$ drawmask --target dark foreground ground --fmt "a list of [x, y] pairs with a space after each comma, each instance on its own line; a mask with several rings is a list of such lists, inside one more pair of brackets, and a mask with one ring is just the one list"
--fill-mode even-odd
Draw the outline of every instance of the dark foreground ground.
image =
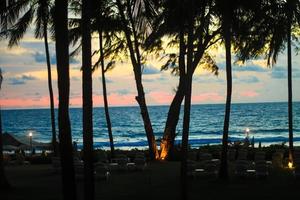
[[[157, 162], [148, 164], [148, 169], [142, 172], [119, 172], [113, 173], [109, 181], [96, 181], [96, 200], [112, 200], [159, 199], [171, 200], [180, 199], [180, 179], [179, 172], [180, 164], [177, 162]], [[272, 171], [266, 180], [258, 180], [254, 178], [240, 179], [233, 177], [227, 182], [222, 182], [215, 179], [206, 177], [194, 179], [190, 178], [188, 183], [189, 191], [189, 199], [227, 199], [231, 200], [236, 199], [267, 199], [300, 199], [300, 181], [294, 179], [291, 172], [286, 169], [281, 171]], [[14, 188], [9, 191], [0, 191], [0, 200], [58, 200], [62, 199], [61, 192], [61, 188], [60, 175], [53, 172], [51, 165], [28, 165], [26, 166], [7, 166], [6, 171], [9, 179]], [[79, 199], [83, 199], [83, 181], [77, 181], [78, 195]]]

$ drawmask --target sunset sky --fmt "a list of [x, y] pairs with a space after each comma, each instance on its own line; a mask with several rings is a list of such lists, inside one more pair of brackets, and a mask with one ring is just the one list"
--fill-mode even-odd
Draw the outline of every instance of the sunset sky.
[[[33, 108], [48, 107], [49, 103], [45, 57], [43, 40], [34, 40], [31, 34], [27, 34], [18, 47], [8, 49], [6, 41], [0, 41], [0, 66], [4, 74], [4, 80], [1, 92], [1, 106], [5, 108]], [[266, 67], [264, 60], [258, 60], [250, 61], [244, 66], [233, 66], [233, 103], [260, 102], [275, 102], [287, 100], [286, 57], [284, 52], [279, 58], [276, 65], [271, 69]], [[198, 70], [194, 76], [193, 87], [193, 95], [192, 100], [193, 104], [220, 103], [224, 103], [226, 95], [225, 62], [224, 50], [220, 48], [212, 52], [220, 69], [218, 78], [209, 72]], [[150, 105], [169, 105], [174, 95], [174, 91], [178, 83], [178, 77], [171, 75], [169, 71], [160, 72], [160, 68], [162, 63], [159, 58], [149, 58], [145, 67], [143, 75], [143, 80], [147, 103]], [[136, 90], [132, 67], [130, 61], [117, 62], [115, 69], [107, 73], [108, 98], [110, 106], [133, 106], [137, 105], [135, 100]], [[81, 107], [81, 86], [80, 57], [71, 61], [70, 67], [71, 71], [71, 90], [70, 97], [71, 107]], [[293, 69], [294, 101], [300, 101], [300, 92], [297, 92], [300, 81], [300, 56], [293, 55]], [[102, 89], [100, 71], [96, 71], [93, 76], [94, 106], [103, 106]], [[53, 87], [57, 107], [57, 83], [54, 42], [50, 42], [50, 49], [53, 72]]]

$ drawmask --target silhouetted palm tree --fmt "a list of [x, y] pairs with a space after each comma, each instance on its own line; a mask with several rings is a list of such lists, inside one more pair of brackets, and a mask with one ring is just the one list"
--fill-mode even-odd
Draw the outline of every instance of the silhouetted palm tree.
[[68, 0], [55, 0], [54, 17], [54, 23], [56, 46], [57, 69], [58, 81], [59, 107], [58, 117], [59, 137], [59, 143], [61, 159], [62, 174], [63, 196], [65, 200], [69, 199], [76, 200], [76, 191], [75, 174], [73, 160], [73, 152], [72, 141], [71, 128], [69, 114], [69, 101], [70, 85], [69, 62], [69, 53], [68, 30]]
[[[106, 80], [105, 73], [108, 71], [113, 69], [115, 65], [114, 59], [118, 56], [118, 54], [124, 50], [124, 46], [123, 44], [124, 40], [116, 37], [121, 31], [121, 26], [120, 21], [117, 17], [113, 11], [112, 7], [112, 3], [109, 1], [96, 1], [95, 5], [94, 16], [96, 19], [95, 29], [99, 36], [99, 50], [100, 56], [98, 62], [94, 66], [95, 70], [100, 65], [102, 83], [104, 107], [107, 126], [110, 144], [111, 154], [112, 159], [115, 155], [114, 150], [114, 144], [112, 130], [112, 126], [109, 111], [108, 100], [107, 95]], [[111, 61], [105, 66], [105, 58], [108, 58], [111, 57]]]
[[[168, 45], [173, 45], [177, 47], [182, 43], [178, 54], [170, 54], [168, 60], [165, 65], [162, 66], [162, 70], [171, 69], [173, 74], [179, 75], [179, 84], [172, 102], [169, 109], [163, 137], [161, 144], [161, 152], [160, 156], [162, 160], [171, 155], [173, 148], [176, 135], [176, 127], [179, 119], [180, 109], [185, 93], [185, 87], [184, 83], [185, 77], [185, 71], [184, 56], [186, 56], [187, 46], [186, 36], [186, 14], [181, 9], [182, 2], [180, 0], [174, 1], [164, 1], [160, 6], [160, 12], [154, 24], [154, 30], [147, 40], [146, 47], [152, 49], [162, 49], [161, 43], [163, 43], [162, 39], [165, 35], [169, 37], [171, 41]], [[204, 64], [203, 67], [217, 75], [218, 73], [218, 68], [213, 60], [209, 55], [206, 50], [219, 40], [218, 34], [219, 34], [221, 30], [211, 25], [212, 21], [211, 18], [213, 13], [211, 7], [213, 2], [207, 1], [208, 2], [201, 1], [196, 2], [199, 9], [196, 10], [197, 19], [197, 23], [195, 23], [193, 32], [194, 36], [194, 50], [192, 68], [192, 75], [198, 66]], [[180, 24], [180, 20], [184, 20], [181, 27]], [[206, 3], [206, 8], [202, 6], [200, 6]], [[207, 8], [207, 13], [202, 10]], [[188, 1], [184, 1], [184, 5], [188, 3]]]
[[5, 29], [2, 33], [9, 38], [9, 47], [13, 47], [14, 45], [18, 45], [19, 42], [23, 37], [34, 20], [35, 30], [35, 37], [39, 39], [44, 39], [44, 43], [45, 47], [47, 68], [48, 81], [48, 85], [50, 101], [51, 122], [52, 132], [52, 141], [54, 153], [56, 156], [57, 154], [56, 126], [55, 123], [54, 98], [53, 94], [52, 83], [51, 65], [49, 49], [48, 40], [48, 34], [47, 30], [49, 26], [49, 22], [53, 20], [51, 18], [50, 11], [52, 6], [52, 0], [26, 0], [22, 1], [17, 1], [13, 2], [9, 5], [5, 11], [5, 17], [12, 24]]
[[258, 21], [262, 23], [256, 23], [256, 27], [255, 29], [258, 34], [254, 37], [248, 38], [250, 45], [247, 45], [241, 53], [241, 57], [243, 61], [245, 58], [256, 57], [261, 54], [266, 53], [267, 62], [269, 66], [275, 64], [278, 56], [285, 48], [287, 45], [287, 53], [288, 85], [288, 113], [289, 135], [289, 158], [293, 163], [293, 120], [292, 97], [292, 52], [291, 48], [293, 32], [294, 27], [299, 27], [300, 17], [300, 2], [296, 0], [290, 0], [284, 1], [279, 0], [275, 1], [261, 1], [263, 6], [262, 7], [261, 12], [257, 13], [259, 17]]
[[[112, 6], [113, 2], [109, 1], [94, 1], [93, 4], [91, 31], [99, 35], [99, 49], [93, 52], [92, 56], [96, 56], [99, 52], [100, 55], [98, 61], [94, 64], [92, 68], [93, 72], [100, 67], [101, 72], [103, 93], [104, 104], [104, 108], [106, 119], [110, 144], [111, 152], [111, 156], [114, 157], [114, 146], [111, 121], [109, 113], [108, 104], [107, 94], [105, 73], [115, 67], [115, 60], [120, 60], [120, 54], [124, 53], [125, 49], [124, 40], [121, 36], [121, 27], [120, 21], [117, 16], [116, 16]], [[82, 44], [80, 42], [82, 35], [80, 24], [80, 19], [76, 17], [69, 19], [69, 23], [71, 27], [69, 37], [70, 35], [70, 42], [73, 46], [78, 45], [75, 49], [71, 54], [73, 56], [77, 55], [81, 49]], [[78, 1], [72, 1], [71, 8], [75, 15], [80, 11], [81, 5]], [[110, 59], [110, 60], [105, 67], [105, 59]]]
[[228, 135], [230, 116], [231, 105], [232, 85], [232, 73], [231, 56], [231, 52], [232, 24], [232, 3], [234, 2], [226, 2], [222, 1], [221, 6], [220, 4], [221, 15], [220, 19], [223, 32], [222, 33], [225, 42], [226, 60], [226, 72], [227, 88], [226, 103], [225, 114], [223, 132], [222, 146], [221, 165], [219, 174], [220, 178], [225, 179], [227, 179], [228, 175], [227, 162], [227, 157], [228, 139]]
[[287, 0], [284, 8], [284, 12], [287, 18], [286, 29], [287, 51], [287, 58], [288, 64], [287, 62], [288, 78], [288, 113], [289, 135], [289, 158], [292, 163], [294, 160], [293, 136], [293, 108], [292, 77], [292, 52], [291, 48], [292, 44], [292, 28], [295, 23], [300, 22], [300, 17], [299, 19], [300, 11], [300, 2], [296, 0]]
[[138, 95], [136, 96], [136, 100], [140, 108], [143, 121], [148, 143], [149, 149], [149, 154], [151, 159], [155, 159], [159, 157], [159, 156], [151, 122], [146, 102], [144, 89], [142, 82], [142, 65], [143, 59], [141, 53], [141, 42], [140, 38], [143, 38], [147, 26], [143, 26], [148, 23], [142, 22], [140, 21], [143, 19], [140, 14], [145, 8], [150, 14], [153, 10], [151, 2], [146, 0], [136, 1], [131, 2], [130, 0], [117, 0], [116, 2], [122, 25], [123, 32], [124, 32], [133, 68], [136, 85]]
[[91, 0], [82, 0], [82, 13], [81, 17], [82, 39], [82, 84], [83, 94], [82, 98], [83, 102], [83, 140], [84, 162], [84, 198], [87, 200], [93, 200], [95, 195], [94, 182], [93, 145], [93, 107], [92, 84], [92, 65], [91, 61], [92, 57], [91, 50], [91, 17], [92, 7]]
[[[3, 148], [2, 131], [2, 119], [1, 108], [1, 104], [0, 106], [0, 190], [5, 190], [10, 188], [11, 187], [9, 183], [5, 174], [4, 166], [3, 153]], [[3, 77], [1, 67], [0, 70], [0, 91], [2, 85]]]
[[114, 143], [113, 139], [112, 128], [109, 111], [107, 95], [106, 80], [105, 74], [109, 69], [110, 71], [111, 66], [113, 66], [113, 63], [111, 62], [105, 67], [104, 59], [103, 42], [103, 37], [102, 32], [103, 31], [99, 30], [99, 39], [100, 53], [101, 71], [102, 82], [103, 94], [104, 107], [106, 120], [109, 138], [110, 144], [111, 153], [111, 157], [114, 158], [115, 153], [114, 152]]

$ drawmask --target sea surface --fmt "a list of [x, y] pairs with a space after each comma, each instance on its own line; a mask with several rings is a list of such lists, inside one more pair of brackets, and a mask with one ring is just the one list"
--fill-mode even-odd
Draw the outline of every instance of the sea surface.
[[[256, 146], [260, 141], [262, 145], [279, 144], [288, 141], [288, 122], [287, 103], [248, 103], [244, 104], [233, 104], [231, 113], [229, 135], [229, 141], [244, 140], [246, 127], [250, 129], [249, 137], [254, 139]], [[224, 113], [225, 105], [221, 104], [210, 104], [208, 105], [193, 105], [191, 109], [191, 115], [189, 143], [192, 147], [198, 147], [202, 145], [221, 143], [224, 118]], [[51, 139], [51, 132], [50, 113], [49, 109], [26, 109], [22, 110], [2, 110], [3, 128], [4, 132], [10, 133], [18, 137], [26, 137], [31, 130], [33, 133], [33, 140], [44, 142], [49, 142]], [[113, 134], [116, 148], [124, 149], [137, 148], [142, 149], [147, 147], [146, 137], [139, 109], [139, 107], [111, 107], [110, 112]], [[109, 148], [109, 143], [104, 112], [104, 108], [94, 108], [94, 142], [95, 148], [101, 148], [105, 149]], [[155, 135], [158, 142], [162, 136], [169, 107], [167, 106], [149, 106], [149, 111]], [[70, 108], [71, 125], [73, 141], [77, 142], [80, 148], [82, 145], [82, 112], [81, 108]], [[300, 145], [300, 101], [294, 104], [294, 139], [295, 145]], [[181, 141], [183, 111], [181, 113], [180, 120], [177, 127], [177, 143]]]

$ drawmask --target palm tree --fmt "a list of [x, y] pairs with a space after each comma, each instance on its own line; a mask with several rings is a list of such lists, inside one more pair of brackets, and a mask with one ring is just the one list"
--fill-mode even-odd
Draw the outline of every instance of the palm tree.
[[219, 175], [222, 179], [228, 179], [227, 159], [228, 137], [229, 124], [230, 116], [231, 105], [232, 85], [232, 76], [231, 55], [231, 29], [232, 11], [231, 7], [232, 3], [226, 2], [227, 3], [223, 2], [225, 4], [221, 5], [221, 10], [222, 14], [221, 15], [222, 19], [223, 35], [225, 43], [226, 59], [226, 70], [227, 90], [226, 103], [225, 114], [223, 131], [222, 148], [221, 163]]
[[[171, 157], [176, 135], [176, 127], [178, 123], [181, 105], [185, 94], [185, 82], [186, 76], [184, 60], [187, 53], [186, 24], [188, 23], [186, 17], [188, 12], [182, 10], [182, 3], [180, 0], [174, 1], [164, 1], [161, 5], [161, 11], [154, 24], [154, 31], [149, 37], [146, 43], [147, 48], [154, 49], [161, 49], [162, 39], [165, 35], [172, 39], [169, 45], [179, 46], [179, 54], [171, 54], [168, 61], [163, 65], [162, 70], [171, 69], [174, 74], [179, 76], [179, 84], [175, 95], [169, 108], [168, 115], [165, 126], [164, 134], [161, 143], [161, 149], [160, 158], [165, 159]], [[218, 74], [218, 68], [213, 60], [207, 52], [207, 49], [219, 41], [219, 37], [220, 29], [213, 26], [212, 13], [213, 15], [212, 2], [197, 1], [193, 4], [197, 4], [196, 15], [197, 15], [196, 20], [197, 20], [191, 33], [194, 38], [194, 47], [192, 62], [191, 76], [194, 74], [195, 70], [198, 66], [202, 66], [216, 75]], [[184, 19], [181, 26], [179, 22], [177, 23]], [[188, 1], [184, 1], [184, 5], [188, 3]], [[205, 11], [206, 8], [208, 12]]]
[[[139, 3], [136, 5], [132, 5], [130, 0], [126, 0], [122, 1], [118, 0], [116, 2], [122, 24], [122, 28], [124, 32], [127, 44], [127, 48], [128, 47], [133, 68], [136, 85], [138, 95], [136, 96], [136, 100], [140, 108], [143, 121], [148, 143], [149, 149], [149, 154], [151, 159], [157, 159], [159, 156], [151, 122], [146, 102], [144, 88], [142, 82], [142, 62], [141, 47], [140, 43], [143, 42], [138, 39], [144, 34], [142, 33], [139, 34], [142, 30], [139, 30], [140, 26], [139, 25], [144, 23], [140, 23], [137, 19], [141, 19], [141, 16], [132, 16], [136, 13], [139, 14], [143, 5], [149, 6], [146, 10], [152, 10], [150, 1], [134, 1], [134, 3]], [[143, 31], [146, 31], [144, 26]]]
[[[8, 45], [10, 48], [18, 44], [34, 20], [35, 28], [35, 37], [39, 39], [44, 39], [45, 50], [46, 56], [47, 69], [48, 81], [48, 86], [49, 94], [51, 119], [52, 135], [52, 143], [54, 154], [57, 155], [58, 151], [57, 147], [55, 118], [54, 103], [54, 98], [52, 86], [52, 81], [51, 66], [49, 49], [48, 40], [48, 34], [47, 30], [49, 26], [49, 22], [51, 19], [50, 10], [52, 6], [51, 0], [26, 0], [22, 1], [16, 1], [11, 4], [7, 7], [6, 14], [7, 21], [11, 20], [12, 25], [1, 33], [5, 35], [9, 38], [9, 43]], [[21, 11], [25, 8], [25, 12]]]
[[293, 32], [294, 27], [299, 27], [300, 21], [299, 14], [300, 16], [300, 2], [296, 0], [291, 0], [283, 1], [280, 0], [276, 1], [262, 1], [264, 6], [260, 13], [258, 13], [259, 18], [260, 16], [261, 23], [256, 23], [259, 24], [256, 28], [259, 37], [252, 37], [247, 48], [241, 53], [240, 57], [244, 60], [247, 58], [256, 57], [260, 54], [266, 53], [267, 63], [269, 66], [275, 64], [277, 60], [278, 54], [285, 49], [285, 45], [287, 45], [287, 53], [288, 85], [288, 109], [289, 143], [289, 160], [293, 163], [293, 119], [292, 96], [292, 53], [291, 48]]
[[[4, 166], [3, 155], [3, 148], [2, 131], [2, 121], [1, 108], [1, 104], [0, 106], [0, 190], [6, 190], [10, 188], [11, 187], [9, 183], [5, 174]], [[2, 85], [3, 77], [1, 67], [0, 70], [0, 91]]]
[[299, 16], [300, 12], [300, 2], [295, 0], [287, 0], [285, 11], [285, 12], [287, 16], [287, 33], [286, 31], [287, 37], [287, 56], [288, 64], [287, 62], [288, 78], [288, 113], [289, 133], [289, 159], [293, 164], [294, 158], [293, 137], [293, 114], [292, 85], [292, 56], [291, 45], [292, 31], [292, 27], [295, 22], [296, 17]]
[[59, 107], [58, 117], [59, 137], [59, 143], [61, 159], [62, 174], [63, 196], [65, 200], [69, 199], [76, 200], [76, 191], [75, 174], [73, 160], [73, 150], [72, 143], [71, 128], [69, 114], [69, 99], [70, 85], [69, 62], [69, 54], [68, 31], [68, 0], [55, 0], [54, 17], [54, 23], [56, 46], [57, 69], [58, 81]]
[[91, 4], [91, 0], [82, 0], [82, 16], [81, 20], [82, 24], [81, 26], [82, 30], [82, 81], [83, 97], [82, 95], [83, 103], [83, 134], [84, 166], [84, 198], [87, 200], [93, 200], [95, 194], [94, 184], [93, 149], [93, 113], [92, 80], [92, 68], [91, 57], [92, 59], [91, 50], [91, 16], [90, 14], [92, 10]]
[[101, 71], [102, 82], [103, 92], [104, 107], [106, 120], [109, 138], [110, 144], [111, 153], [111, 157], [113, 158], [115, 153], [114, 152], [114, 143], [113, 139], [112, 128], [109, 111], [108, 104], [107, 94], [106, 81], [105, 74], [111, 67], [113, 63], [111, 62], [105, 67], [104, 59], [103, 42], [103, 37], [102, 32], [103, 31], [99, 30], [99, 39], [100, 53]]
[[[98, 68], [100, 63], [101, 68], [102, 86], [105, 115], [110, 144], [111, 154], [112, 159], [115, 155], [114, 150], [114, 144], [112, 130], [112, 126], [109, 111], [108, 100], [107, 95], [106, 80], [105, 73], [108, 71], [113, 69], [115, 65], [115, 61], [110, 61], [105, 67], [105, 57], [110, 57], [111, 55], [113, 60], [124, 48], [122, 39], [115, 36], [121, 31], [119, 27], [120, 27], [120, 22], [113, 13], [112, 6], [109, 1], [101, 1], [103, 2], [96, 1], [95, 4], [95, 12], [94, 10], [96, 21], [95, 19], [96, 25], [95, 24], [96, 30], [99, 36], [99, 50], [100, 56], [98, 62], [94, 66], [94, 68]], [[104, 39], [106, 40], [104, 43]]]
[[[100, 67], [102, 79], [103, 96], [104, 102], [104, 107], [107, 125], [112, 157], [114, 156], [114, 146], [111, 123], [108, 106], [106, 83], [105, 73], [115, 67], [115, 60], [120, 60], [120, 54], [124, 53], [125, 49], [124, 43], [125, 43], [124, 39], [120, 36], [121, 34], [120, 21], [113, 10], [112, 2], [108, 1], [94, 1], [93, 4], [91, 31], [99, 35], [99, 50], [94, 51], [92, 55], [93, 56], [100, 54], [100, 56], [98, 60], [92, 67], [93, 72]], [[80, 19], [76, 16], [81, 9], [81, 5], [79, 1], [72, 1], [71, 8], [76, 17], [69, 19], [69, 23], [71, 28], [69, 34], [70, 38], [70, 42], [74, 47], [78, 42], [79, 44], [71, 54], [71, 56], [77, 55], [81, 49], [82, 44], [80, 42], [82, 35]], [[105, 67], [105, 59], [110, 59], [110, 60]]]

